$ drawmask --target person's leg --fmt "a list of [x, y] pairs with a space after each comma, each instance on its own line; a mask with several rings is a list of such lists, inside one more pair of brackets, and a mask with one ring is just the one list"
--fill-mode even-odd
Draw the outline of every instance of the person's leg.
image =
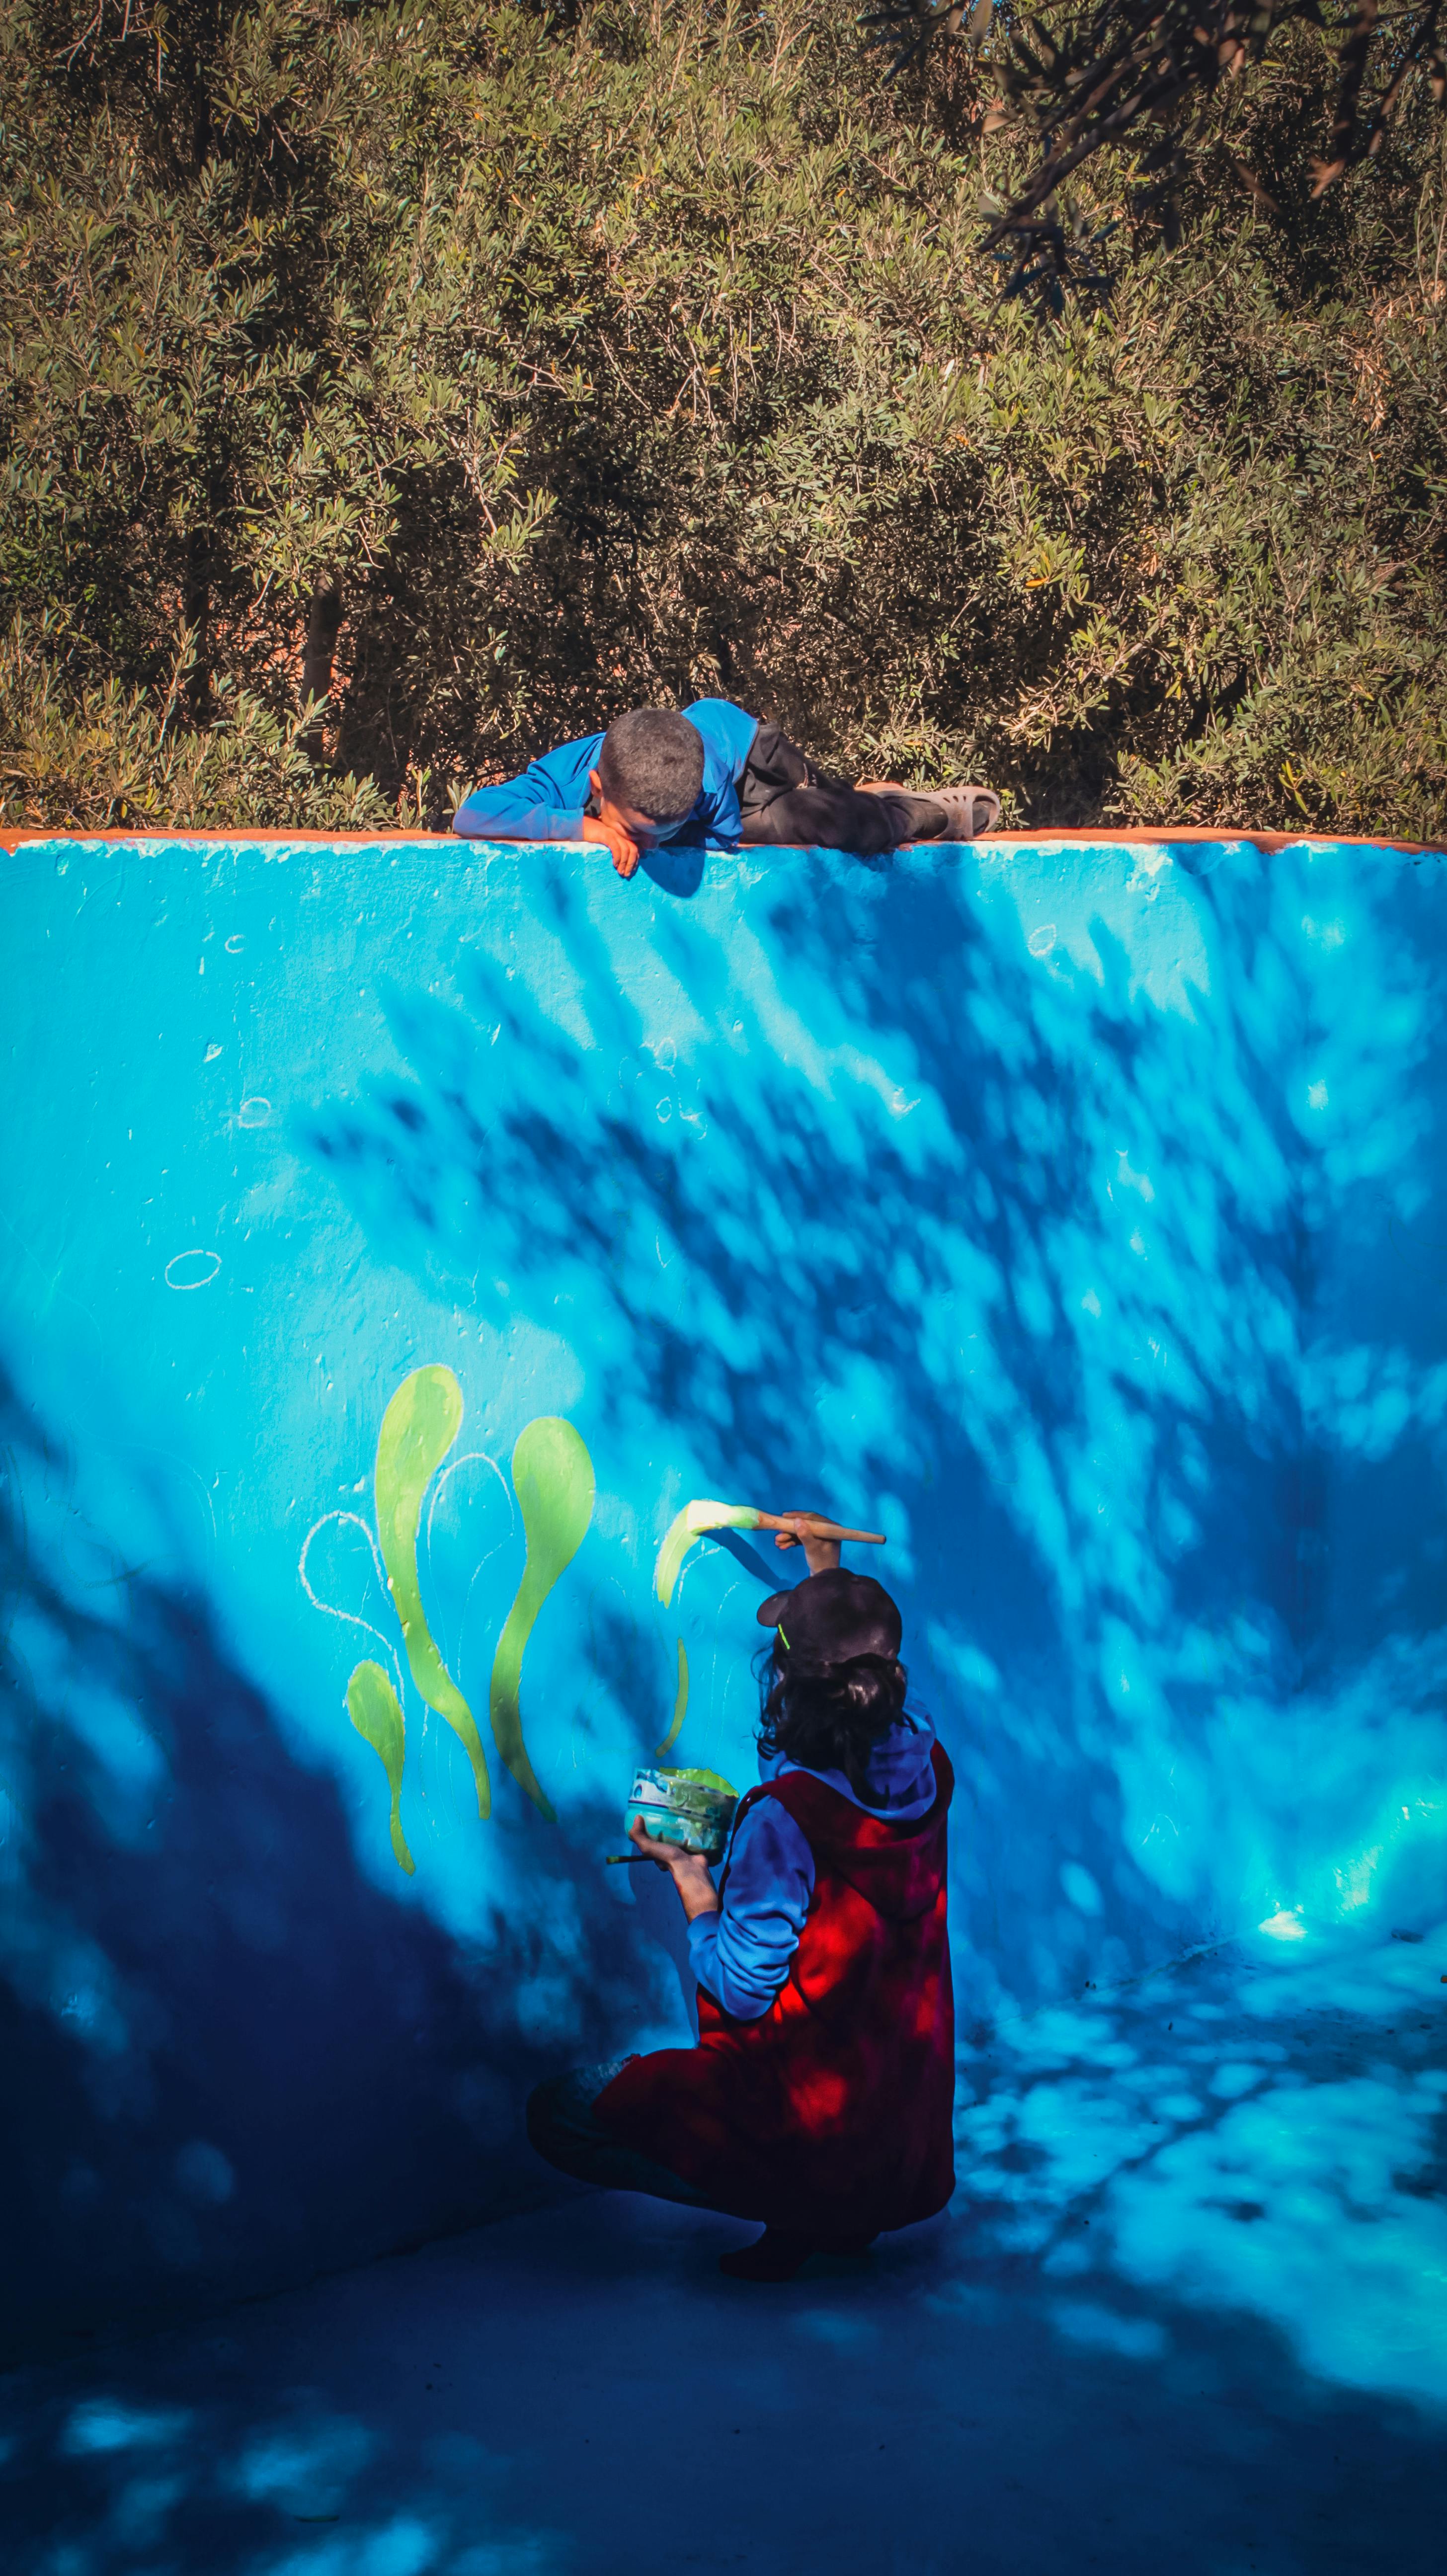
[[600, 2188], [631, 2190], [693, 2206], [710, 2207], [702, 2194], [665, 2166], [616, 2140], [593, 2115], [593, 2103], [629, 2060], [574, 2069], [537, 2087], [528, 2100], [526, 2116], [529, 2141], [536, 2152], [557, 2169]]
[[827, 783], [817, 765], [776, 724], [760, 723], [737, 787], [740, 809], [746, 821], [762, 811], [780, 795], [799, 788]]
[[744, 843], [835, 848], [860, 856], [877, 856], [905, 841], [941, 837], [948, 821], [943, 808], [930, 799], [895, 790], [871, 794], [825, 774], [775, 725], [761, 725], [738, 786]]
[[[629, 2190], [699, 2208], [713, 2208], [705, 2196], [668, 2168], [614, 2139], [593, 2116], [593, 2103], [629, 2060], [575, 2069], [536, 2088], [527, 2104], [527, 2130], [533, 2149], [557, 2169], [600, 2188]], [[718, 2257], [718, 2270], [730, 2277], [755, 2283], [782, 2283], [793, 2279], [813, 2254], [864, 2255], [873, 2238], [825, 2238], [767, 2224], [755, 2242]]]
[[879, 856], [904, 842], [942, 838], [946, 822], [943, 810], [930, 799], [898, 791], [872, 793], [845, 786], [822, 785], [786, 791], [753, 813], [744, 812], [741, 837], [745, 843], [831, 848], [863, 857]]

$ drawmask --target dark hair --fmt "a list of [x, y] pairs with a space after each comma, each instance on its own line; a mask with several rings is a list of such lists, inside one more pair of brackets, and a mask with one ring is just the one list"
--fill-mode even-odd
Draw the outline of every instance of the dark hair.
[[687, 817], [699, 797], [704, 773], [704, 743], [698, 730], [685, 716], [664, 708], [640, 707], [625, 714], [608, 726], [598, 758], [598, 774], [608, 799], [658, 823], [674, 823]]
[[903, 1711], [909, 1676], [898, 1659], [867, 1654], [811, 1671], [791, 1671], [789, 1657], [776, 1640], [760, 1667], [761, 1719], [757, 1741], [766, 1759], [781, 1755], [809, 1770], [835, 1769], [841, 1771], [860, 1800], [873, 1805], [867, 1786], [868, 1757], [874, 1745], [902, 1721], [912, 1727]]

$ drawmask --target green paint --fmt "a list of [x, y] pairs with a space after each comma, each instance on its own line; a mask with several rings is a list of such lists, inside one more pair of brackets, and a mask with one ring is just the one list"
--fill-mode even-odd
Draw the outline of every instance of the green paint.
[[534, 1774], [524, 1746], [520, 1708], [520, 1676], [524, 1651], [541, 1606], [579, 1548], [591, 1520], [595, 1493], [594, 1472], [587, 1448], [573, 1426], [559, 1417], [542, 1417], [528, 1424], [517, 1439], [511, 1465], [528, 1547], [523, 1576], [499, 1642], [491, 1676], [490, 1715], [496, 1745], [509, 1771], [551, 1822], [556, 1815]]
[[352, 1725], [376, 1751], [386, 1771], [391, 1793], [391, 1838], [395, 1859], [407, 1875], [416, 1871], [403, 1831], [400, 1813], [400, 1795], [403, 1772], [405, 1733], [403, 1712], [389, 1677], [378, 1663], [366, 1659], [357, 1665], [349, 1679], [345, 1696]]
[[471, 1710], [452, 1679], [428, 1627], [420, 1595], [416, 1551], [422, 1501], [428, 1483], [455, 1440], [463, 1416], [463, 1393], [452, 1370], [436, 1364], [417, 1369], [403, 1381], [388, 1405], [380, 1430], [375, 1469], [375, 1499], [379, 1539], [413, 1680], [423, 1701], [447, 1722], [465, 1746], [476, 1778], [479, 1816], [490, 1815], [490, 1782], [486, 1758]]
[[680, 1637], [677, 1643], [678, 1665], [678, 1680], [675, 1707], [671, 1724], [667, 1734], [656, 1750], [655, 1758], [660, 1757], [670, 1749], [677, 1740], [683, 1725], [687, 1709], [689, 1690], [689, 1670], [684, 1640]]
[[689, 1502], [673, 1520], [660, 1548], [655, 1569], [655, 1588], [659, 1601], [669, 1607], [684, 1557], [694, 1537], [717, 1527], [752, 1529], [758, 1527], [762, 1514], [754, 1507], [728, 1505], [707, 1499]]

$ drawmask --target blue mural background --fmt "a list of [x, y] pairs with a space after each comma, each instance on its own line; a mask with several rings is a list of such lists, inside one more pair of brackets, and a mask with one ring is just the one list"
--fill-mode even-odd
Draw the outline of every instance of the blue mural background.
[[[958, 1763], [952, 1918], [966, 2060], [999, 2022], [1212, 1941], [1240, 1937], [1279, 1964], [1441, 1914], [1444, 1746], [1443, 942], [1438, 864], [1362, 849], [1040, 844], [913, 853], [877, 870], [819, 853], [748, 854], [621, 887], [595, 854], [469, 846], [30, 845], [7, 862], [8, 1167], [0, 1216], [0, 1360], [5, 1370], [4, 2048], [18, 2106], [0, 2146], [19, 2326], [261, 2286], [461, 2224], [539, 2188], [520, 2145], [520, 2100], [544, 2067], [688, 2028], [680, 1926], [651, 1873], [605, 1871], [631, 1766], [664, 1737], [684, 1638], [691, 1698], [676, 1757], [750, 1778], [759, 1569], [741, 1542], [697, 1546], [667, 1613], [651, 1589], [657, 1543], [690, 1496], [826, 1509], [885, 1531], [912, 1672]], [[481, 1823], [465, 1751], [405, 1681], [407, 1878], [392, 1855], [383, 1769], [346, 1718], [347, 1674], [402, 1645], [369, 1537], [377, 1429], [409, 1371], [453, 1369], [466, 1411], [422, 1517], [421, 1584], [431, 1629], [477, 1717], [524, 1553], [507, 1460], [529, 1420], [564, 1415], [587, 1442], [598, 1484], [590, 1531], [538, 1620], [522, 1671], [523, 1728], [556, 1825], [493, 1763], [493, 1817]]]

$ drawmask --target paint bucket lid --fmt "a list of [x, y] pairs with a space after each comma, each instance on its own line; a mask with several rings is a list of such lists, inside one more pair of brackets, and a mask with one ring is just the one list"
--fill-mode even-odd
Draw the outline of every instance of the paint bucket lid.
[[718, 1773], [702, 1769], [663, 1769], [645, 1766], [634, 1773], [629, 1804], [662, 1806], [677, 1811], [710, 1812], [735, 1803], [737, 1794], [732, 1785]]

